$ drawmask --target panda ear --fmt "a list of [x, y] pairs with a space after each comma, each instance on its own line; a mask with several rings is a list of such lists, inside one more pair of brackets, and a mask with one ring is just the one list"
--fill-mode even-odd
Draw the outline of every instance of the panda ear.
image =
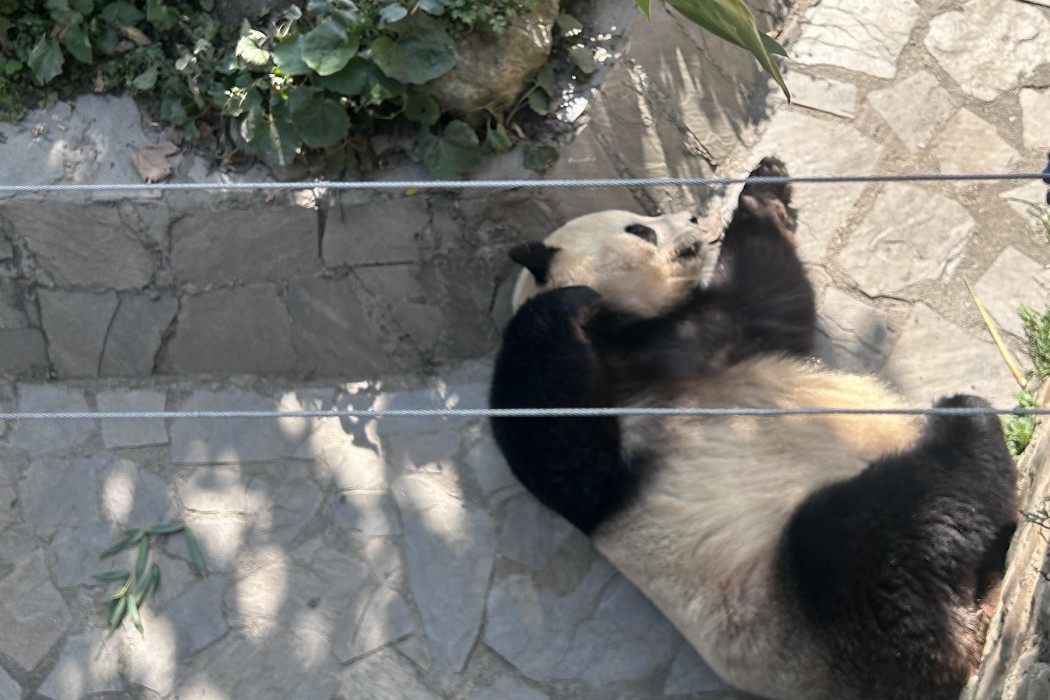
[[539, 284], [546, 283], [550, 267], [550, 262], [559, 249], [555, 247], [548, 246], [541, 242], [529, 242], [516, 245], [509, 252], [509, 257], [515, 262], [523, 266], [530, 271]]

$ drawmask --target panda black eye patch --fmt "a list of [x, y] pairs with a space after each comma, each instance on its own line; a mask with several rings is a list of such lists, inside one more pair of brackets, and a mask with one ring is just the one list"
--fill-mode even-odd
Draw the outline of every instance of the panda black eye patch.
[[657, 235], [655, 230], [642, 224], [635, 223], [625, 227], [625, 232], [629, 233], [645, 240], [654, 245], [657, 245]]

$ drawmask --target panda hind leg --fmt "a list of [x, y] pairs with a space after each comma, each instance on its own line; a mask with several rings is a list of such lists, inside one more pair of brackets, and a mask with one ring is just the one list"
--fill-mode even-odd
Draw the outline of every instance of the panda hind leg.
[[[852, 681], [886, 689], [886, 698], [956, 697], [978, 661], [1017, 515], [1016, 468], [1006, 448], [998, 418], [988, 415], [931, 416], [924, 435], [911, 449], [876, 460], [857, 476], [831, 485], [811, 495], [799, 506], [786, 527], [780, 556], [788, 597], [806, 620], [821, 629], [833, 655], [842, 660]], [[977, 397], [955, 396], [937, 402], [940, 407], [976, 407], [988, 404]]]

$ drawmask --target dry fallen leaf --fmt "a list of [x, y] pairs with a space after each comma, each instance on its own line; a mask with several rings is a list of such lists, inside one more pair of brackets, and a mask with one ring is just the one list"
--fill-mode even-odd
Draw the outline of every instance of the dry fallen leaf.
[[131, 157], [132, 163], [141, 178], [147, 183], [158, 182], [165, 179], [171, 175], [172, 169], [166, 158], [178, 152], [179, 148], [171, 142], [163, 141], [162, 142], [141, 148], [134, 151]]
[[140, 30], [132, 26], [120, 26], [120, 33], [128, 39], [141, 46], [146, 46], [152, 43], [148, 36], [146, 35]]
[[103, 77], [101, 70], [98, 70], [95, 77], [93, 92], [97, 93], [101, 93], [105, 91], [105, 85]]

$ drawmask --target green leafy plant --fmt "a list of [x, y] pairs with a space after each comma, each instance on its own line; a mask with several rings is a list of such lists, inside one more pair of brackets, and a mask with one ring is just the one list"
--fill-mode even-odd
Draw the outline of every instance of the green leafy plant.
[[[772, 55], [787, 56], [786, 51], [775, 39], [759, 31], [755, 23], [754, 17], [749, 8], [740, 0], [665, 0], [665, 3], [699, 26], [721, 38], [750, 52], [781, 87], [786, 97], [790, 100], [790, 93]], [[646, 16], [650, 16], [651, 0], [634, 0]]]
[[1023, 306], [1017, 311], [1021, 320], [1030, 356], [1038, 376], [1043, 378], [1050, 377], [1050, 304], [1047, 304], [1041, 314], [1029, 307]]
[[199, 545], [193, 532], [182, 523], [170, 523], [126, 530], [123, 538], [102, 552], [98, 558], [105, 559], [131, 548], [137, 549], [133, 567], [129, 569], [114, 569], [94, 576], [99, 582], [117, 582], [118, 586], [101, 600], [107, 604], [106, 618], [108, 626], [106, 641], [113, 635], [125, 618], [129, 618], [140, 633], [144, 633], [140, 610], [150, 594], [157, 590], [160, 584], [160, 567], [155, 563], [148, 566], [152, 538], [169, 536], [181, 532], [185, 539], [194, 567], [200, 576], [207, 576], [207, 568]]
[[1026, 521], [1040, 527], [1050, 529], [1050, 505], [1045, 503], [1034, 511], [1029, 511], [1022, 514]]
[[[1016, 461], [1031, 442], [1036, 425], [1036, 416], [1031, 415], [1002, 416], [1004, 436], [1009, 450]], [[1036, 408], [1038, 405], [1037, 396], [1024, 390], [1013, 394], [1018, 403], [1017, 408]]]
[[[212, 12], [215, 0], [0, 0], [0, 118], [18, 118], [29, 94], [45, 106], [61, 95], [87, 91], [127, 90], [146, 100], [157, 117], [179, 129], [187, 138], [210, 142], [228, 158], [245, 149], [271, 165], [286, 166], [307, 152], [322, 152], [330, 173], [339, 174], [354, 158], [367, 166], [369, 136], [386, 129], [415, 130], [415, 153], [437, 178], [459, 179], [477, 167], [483, 154], [504, 152], [513, 145], [508, 125], [520, 140], [527, 140], [524, 131], [509, 119], [523, 105], [544, 116], [558, 91], [550, 65], [539, 71], [510, 115], [495, 112], [472, 124], [448, 114], [420, 87], [452, 70], [458, 60], [455, 39], [470, 32], [500, 34], [517, 15], [535, 9], [535, 0], [308, 0], [255, 23], [246, 20], [238, 26], [224, 26]], [[756, 30], [753, 18], [739, 0], [666, 0], [672, 7], [720, 36], [750, 49], [779, 80], [769, 53], [784, 53], [777, 43]], [[592, 50], [578, 40], [583, 27], [567, 13], [558, 17], [559, 49], [577, 72], [587, 75], [598, 67]], [[544, 169], [557, 158], [549, 140], [531, 146], [525, 157], [530, 167]], [[648, 1], [639, 3], [648, 14]]]

